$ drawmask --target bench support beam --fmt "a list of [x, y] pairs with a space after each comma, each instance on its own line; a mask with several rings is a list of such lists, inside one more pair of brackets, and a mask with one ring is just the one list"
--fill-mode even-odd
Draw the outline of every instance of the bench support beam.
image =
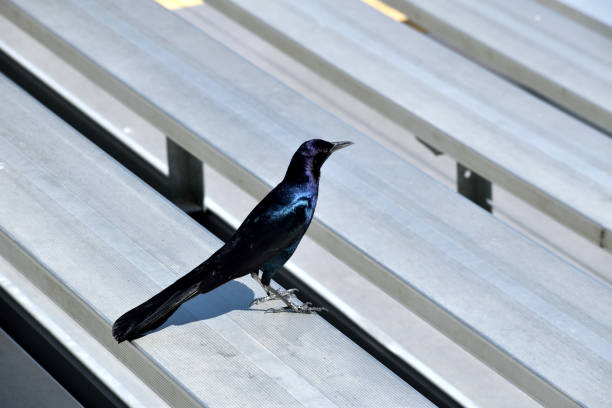
[[167, 138], [168, 180], [167, 191], [165, 195], [180, 208], [185, 212], [189, 214], [202, 211], [204, 210], [204, 186], [203, 165], [201, 161], [169, 138]]
[[459, 193], [487, 211], [492, 212], [490, 201], [492, 197], [492, 189], [491, 182], [459, 163], [457, 163], [457, 189]]
[[[487, 211], [492, 213], [492, 207], [490, 203], [492, 196], [492, 187], [491, 182], [459, 163], [457, 163], [457, 189], [459, 193]], [[422, 144], [436, 156], [439, 156], [445, 153], [416, 136], [416, 140]]]
[[427, 148], [430, 152], [436, 156], [441, 156], [439, 155], [445, 154], [440, 150], [439, 150], [431, 145], [420, 138], [419, 137], [415, 137], [418, 142], [419, 142]]

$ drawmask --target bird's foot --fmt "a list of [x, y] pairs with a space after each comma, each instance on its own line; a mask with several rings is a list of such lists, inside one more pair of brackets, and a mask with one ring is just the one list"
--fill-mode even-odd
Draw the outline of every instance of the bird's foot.
[[273, 300], [282, 300], [284, 299], [288, 301], [292, 295], [299, 290], [294, 288], [295, 289], [291, 289], [284, 291], [278, 291], [277, 293], [273, 293], [267, 296], [253, 299], [253, 300], [250, 304], [250, 306], [266, 302]]
[[327, 311], [327, 309], [323, 307], [318, 307], [312, 306], [311, 302], [307, 302], [301, 305], [296, 305], [291, 303], [287, 306], [282, 307], [278, 308], [270, 308], [265, 311], [265, 313], [275, 313], [288, 312], [310, 314], [316, 312]]

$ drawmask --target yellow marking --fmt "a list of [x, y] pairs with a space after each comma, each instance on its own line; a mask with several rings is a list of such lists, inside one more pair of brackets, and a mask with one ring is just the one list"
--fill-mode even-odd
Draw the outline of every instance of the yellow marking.
[[361, 0], [361, 1], [378, 10], [378, 11], [395, 20], [406, 24], [421, 33], [428, 33], [425, 29], [408, 18], [408, 16], [378, 0]]
[[203, 4], [203, 0], [154, 0], [159, 4], [170, 10], [174, 10], [187, 7], [191, 7]]
[[407, 16], [396, 9], [393, 8], [378, 0], [360, 0], [363, 2], [376, 9], [382, 13], [395, 20], [400, 22], [404, 22], [408, 20]]

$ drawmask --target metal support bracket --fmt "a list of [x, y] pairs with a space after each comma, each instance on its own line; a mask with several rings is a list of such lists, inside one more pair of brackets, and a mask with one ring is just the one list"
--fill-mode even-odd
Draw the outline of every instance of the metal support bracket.
[[437, 149], [428, 143], [418, 137], [415, 137], [417, 141], [421, 143], [422, 144], [436, 156], [439, 156], [443, 154], [443, 152]]
[[[491, 182], [459, 163], [457, 163], [457, 189], [459, 193], [487, 211], [492, 212], [491, 200], [492, 198], [492, 187]], [[444, 153], [418, 137], [415, 138], [436, 156], [440, 156]]]
[[490, 213], [492, 211], [492, 207], [490, 203], [492, 196], [492, 189], [491, 182], [459, 163], [457, 163], [457, 189], [459, 193]]
[[167, 148], [168, 170], [169, 172], [166, 197], [188, 214], [204, 211], [204, 179], [202, 162], [169, 138], [167, 138]]

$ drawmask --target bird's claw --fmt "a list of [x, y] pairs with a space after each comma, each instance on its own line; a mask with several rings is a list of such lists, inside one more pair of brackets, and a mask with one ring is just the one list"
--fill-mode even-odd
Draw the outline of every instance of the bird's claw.
[[314, 307], [311, 302], [307, 302], [301, 305], [296, 305], [291, 303], [290, 306], [286, 306], [278, 308], [270, 308], [265, 311], [265, 313], [275, 313], [288, 312], [299, 313], [310, 314], [314, 312], [327, 311], [327, 309], [323, 307]]
[[263, 297], [253, 299], [249, 306], [251, 306], [266, 302], [273, 300], [281, 300], [281, 298], [286, 298], [284, 299], [288, 301], [291, 296], [292, 295], [297, 292], [298, 292], [298, 289], [294, 288], [288, 290], [279, 292], [278, 295], [274, 294], [273, 294]]
[[276, 308], [269, 308], [265, 310], [265, 313], [274, 313], [289, 312], [310, 314], [314, 312], [327, 311], [327, 309], [320, 307], [313, 307], [311, 302], [307, 302], [301, 305], [297, 305], [291, 302], [291, 296], [299, 290], [295, 288], [282, 291], [278, 291], [266, 285], [262, 285], [268, 294], [268, 296], [252, 299], [251, 306], [273, 300], [280, 300], [285, 303], [285, 306]]

